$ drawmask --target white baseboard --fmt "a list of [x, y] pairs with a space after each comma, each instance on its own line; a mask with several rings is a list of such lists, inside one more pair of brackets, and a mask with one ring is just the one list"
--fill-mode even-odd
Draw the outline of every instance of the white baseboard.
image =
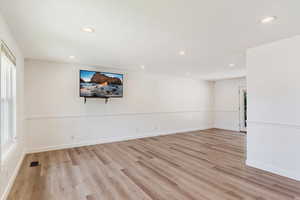
[[16, 167], [15, 168], [12, 175], [9, 180], [7, 185], [1, 198], [1, 200], [6, 200], [13, 185], [18, 174], [24, 159], [26, 154], [27, 153], [23, 152], [20, 159], [19, 160]]
[[276, 174], [290, 178], [295, 180], [300, 181], [300, 172], [298, 171], [292, 171], [284, 169], [281, 169], [272, 165], [263, 163], [258, 161], [254, 161], [246, 160], [246, 165], [248, 165], [248, 166], [260, 169]]
[[158, 136], [165, 135], [194, 131], [198, 131], [213, 128], [213, 126], [207, 126], [209, 127], [201, 128], [184, 129], [180, 130], [163, 132], [158, 132], [142, 134], [138, 136], [134, 136], [116, 137], [106, 138], [102, 138], [98, 140], [88, 141], [80, 143], [63, 144], [61, 145], [50, 146], [38, 148], [34, 148], [28, 149], [27, 148], [26, 153], [36, 153], [48, 151], [58, 150], [70, 148], [86, 146], [115, 142], [131, 140], [143, 138]]
[[239, 128], [234, 128], [231, 126], [223, 126], [215, 125], [214, 128], [218, 129], [222, 129], [232, 131], [240, 131]]

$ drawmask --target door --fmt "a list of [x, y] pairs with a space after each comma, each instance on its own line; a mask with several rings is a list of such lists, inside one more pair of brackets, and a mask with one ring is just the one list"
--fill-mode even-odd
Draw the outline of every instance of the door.
[[247, 132], [247, 89], [243, 87], [241, 87], [239, 93], [239, 123], [240, 131], [243, 132]]

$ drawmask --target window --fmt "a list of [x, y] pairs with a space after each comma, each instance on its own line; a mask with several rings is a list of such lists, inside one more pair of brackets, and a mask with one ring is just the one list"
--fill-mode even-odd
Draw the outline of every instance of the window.
[[0, 120], [1, 146], [1, 152], [6, 152], [14, 142], [16, 134], [16, 105], [15, 107], [16, 99], [16, 75], [15, 58], [11, 52], [5, 44], [1, 41], [0, 62], [0, 89], [1, 99], [0, 106], [1, 116]]

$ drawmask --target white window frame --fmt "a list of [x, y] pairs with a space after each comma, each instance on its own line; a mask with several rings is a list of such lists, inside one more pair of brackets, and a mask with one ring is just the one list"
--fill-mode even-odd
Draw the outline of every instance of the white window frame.
[[[2, 73], [2, 56], [5, 56], [8, 60], [13, 66], [12, 71], [10, 71], [10, 77], [12, 81], [11, 91], [9, 91], [10, 93], [11, 99], [5, 99], [0, 95], [0, 127], [0, 157], [0, 161], [3, 161], [8, 153], [9, 153], [16, 142], [16, 58], [4, 42], [1, 39], [0, 44], [0, 73]], [[3, 139], [3, 134], [4, 134], [1, 127], [3, 120], [2, 122], [2, 117], [5, 117], [5, 115], [10, 117], [9, 121], [10, 125], [9, 126], [10, 133], [6, 133], [8, 138], [5, 145], [4, 143], [3, 145], [2, 137]], [[7, 113], [3, 113], [2, 106], [1, 104], [7, 100], [9, 104], [10, 102], [11, 104], [11, 112], [9, 107], [6, 107], [9, 109]], [[1, 91], [2, 87], [1, 74], [0, 75], [0, 94], [2, 94]]]

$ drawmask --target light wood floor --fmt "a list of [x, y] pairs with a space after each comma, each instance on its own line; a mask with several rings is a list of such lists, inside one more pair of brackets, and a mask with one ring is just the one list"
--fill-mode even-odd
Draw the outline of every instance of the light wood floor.
[[[251, 199], [262, 200], [266, 199], [279, 200], [300, 199], [300, 182], [245, 166], [245, 135], [240, 133], [214, 129], [185, 133], [99, 145], [27, 155], [25, 160], [8, 199], [13, 200], [106, 200], [114, 199], [119, 200], [208, 200], [220, 200]], [[29, 167], [30, 161], [38, 161], [42, 164], [37, 167]]]

